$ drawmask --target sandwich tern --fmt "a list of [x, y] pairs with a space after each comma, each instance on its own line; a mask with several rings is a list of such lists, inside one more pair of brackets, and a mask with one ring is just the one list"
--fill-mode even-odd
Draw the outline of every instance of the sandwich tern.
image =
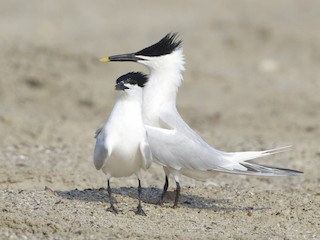
[[94, 164], [97, 170], [101, 170], [107, 175], [107, 188], [110, 204], [108, 210], [114, 213], [118, 213], [118, 209], [114, 206], [111, 195], [110, 178], [115, 177], [125, 177], [134, 174], [138, 177], [138, 192], [139, 202], [135, 214], [145, 215], [141, 205], [141, 176], [140, 169], [147, 169], [151, 166], [152, 160], [152, 154], [147, 139], [146, 130], [142, 118], [142, 89], [147, 81], [147, 76], [139, 72], [131, 72], [118, 78], [116, 82], [115, 90], [117, 90], [117, 95], [114, 107], [107, 121], [104, 126], [96, 131], [96, 143], [94, 151]]
[[169, 185], [168, 176], [172, 175], [176, 183], [176, 194], [173, 207], [177, 207], [180, 195], [180, 174], [199, 180], [204, 180], [213, 177], [216, 171], [228, 173], [261, 176], [296, 176], [302, 173], [298, 171], [259, 164], [252, 161], [254, 159], [282, 152], [289, 150], [290, 147], [285, 147], [262, 151], [228, 152], [221, 151], [214, 148], [207, 144], [198, 134], [194, 132], [182, 118], [178, 112], [176, 106], [176, 98], [177, 92], [183, 80], [182, 73], [185, 69], [183, 51], [181, 45], [182, 41], [177, 39], [177, 34], [171, 34], [169, 33], [158, 42], [137, 52], [112, 56], [100, 59], [104, 62], [128, 61], [140, 63], [148, 68], [150, 72], [149, 78], [147, 83], [143, 90], [143, 119], [148, 135], [148, 139], [154, 158], [155, 162], [163, 166], [165, 174], [165, 182], [162, 194], [160, 200], [160, 204], [162, 204]]

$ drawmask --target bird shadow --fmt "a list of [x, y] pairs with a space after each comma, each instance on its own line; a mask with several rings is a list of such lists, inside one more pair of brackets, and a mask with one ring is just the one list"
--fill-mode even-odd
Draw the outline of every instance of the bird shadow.
[[[231, 212], [244, 211], [248, 212], [257, 211], [270, 210], [272, 207], [254, 207], [250, 206], [248, 207], [244, 207], [234, 206], [231, 199], [210, 199], [199, 196], [188, 194], [181, 194], [179, 205], [181, 207], [203, 210], [209, 210], [217, 212], [221, 211], [226, 212]], [[102, 188], [98, 189], [88, 189], [80, 190], [76, 189], [67, 191], [55, 191], [55, 194], [63, 198], [70, 200], [76, 200], [90, 202], [109, 202], [108, 194], [106, 188]], [[158, 205], [161, 194], [162, 193], [162, 189], [151, 187], [143, 189], [142, 198], [142, 202], [149, 204]], [[122, 187], [120, 188], [113, 188], [112, 192], [115, 202], [117, 195], [126, 196], [136, 199], [138, 199], [138, 193], [136, 188], [130, 187]], [[172, 207], [175, 195], [175, 192], [171, 191], [168, 191], [164, 200], [164, 207]]]

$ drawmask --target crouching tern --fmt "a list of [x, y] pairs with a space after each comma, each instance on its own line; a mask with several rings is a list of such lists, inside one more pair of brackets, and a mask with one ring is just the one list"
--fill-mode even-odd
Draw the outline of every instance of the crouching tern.
[[177, 34], [168, 34], [158, 42], [137, 52], [126, 54], [116, 55], [101, 59], [102, 62], [130, 61], [139, 63], [147, 67], [150, 72], [149, 78], [143, 91], [143, 120], [145, 124], [148, 135], [149, 143], [154, 157], [154, 161], [163, 166], [165, 174], [165, 182], [163, 192], [161, 196], [160, 203], [162, 203], [169, 185], [168, 176], [172, 175], [176, 182], [176, 195], [173, 207], [177, 206], [180, 194], [180, 183], [179, 185], [180, 174], [199, 180], [203, 180], [213, 177], [216, 171], [228, 173], [261, 176], [296, 176], [302, 173], [298, 171], [268, 166], [253, 162], [250, 160], [286, 151], [291, 147], [279, 148], [263, 151], [228, 152], [220, 151], [210, 146], [187, 125], [178, 112], [176, 108], [176, 96], [183, 79], [181, 74], [184, 70], [184, 58], [180, 40], [177, 39]]
[[113, 203], [111, 195], [110, 179], [113, 177], [125, 177], [134, 174], [138, 177], [138, 192], [139, 202], [135, 214], [145, 215], [141, 205], [141, 176], [140, 169], [147, 169], [151, 166], [152, 160], [152, 154], [147, 139], [146, 130], [142, 118], [142, 89], [147, 81], [147, 77], [141, 73], [137, 72], [132, 72], [118, 78], [116, 82], [115, 90], [117, 90], [117, 95], [114, 107], [105, 125], [96, 131], [96, 143], [94, 151], [94, 164], [97, 170], [101, 170], [107, 175], [107, 188], [110, 204], [108, 210], [114, 213], [119, 213]]

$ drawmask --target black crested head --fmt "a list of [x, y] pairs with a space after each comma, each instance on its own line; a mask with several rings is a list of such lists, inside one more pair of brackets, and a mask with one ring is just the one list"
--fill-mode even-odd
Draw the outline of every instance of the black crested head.
[[177, 33], [170, 33], [168, 34], [158, 42], [154, 44], [135, 53], [135, 55], [146, 56], [151, 56], [149, 57], [158, 56], [166, 55], [171, 53], [175, 50], [181, 46], [182, 41], [177, 39], [178, 35]]
[[130, 72], [126, 74], [119, 77], [116, 81], [117, 84], [121, 82], [133, 85], [138, 85], [138, 86], [143, 88], [145, 84], [148, 80], [148, 76], [140, 72]]

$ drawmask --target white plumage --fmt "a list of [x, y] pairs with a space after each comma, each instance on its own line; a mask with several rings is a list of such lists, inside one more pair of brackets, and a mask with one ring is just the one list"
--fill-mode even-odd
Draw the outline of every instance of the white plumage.
[[152, 154], [147, 141], [146, 131], [142, 119], [142, 87], [132, 83], [132, 79], [146, 77], [139, 73], [130, 73], [119, 78], [117, 82], [117, 95], [115, 104], [111, 113], [105, 125], [96, 131], [96, 143], [94, 151], [94, 164], [97, 170], [101, 170], [107, 175], [108, 183], [108, 189], [110, 200], [110, 211], [117, 212], [116, 208], [113, 205], [111, 197], [111, 190], [109, 180], [113, 177], [126, 177], [135, 174], [139, 182], [139, 200], [138, 213], [144, 213], [140, 205], [140, 201], [141, 187], [140, 182], [141, 176], [140, 169], [148, 169], [152, 162]]
[[260, 176], [295, 176], [302, 173], [292, 170], [266, 166], [249, 161], [250, 160], [289, 150], [289, 147], [280, 148], [263, 151], [233, 152], [226, 152], [220, 151], [210, 146], [197, 134], [189, 127], [181, 117], [176, 108], [176, 95], [179, 87], [183, 79], [181, 74], [184, 70], [184, 58], [182, 49], [180, 45], [181, 41], [176, 41], [176, 35], [169, 34], [159, 41], [159, 42], [136, 53], [111, 56], [106, 60], [113, 61], [134, 61], [145, 65], [150, 71], [148, 82], [144, 88], [143, 101], [143, 118], [148, 134], [149, 143], [156, 162], [163, 166], [166, 174], [166, 182], [164, 186], [164, 191], [161, 197], [161, 203], [168, 187], [168, 176], [172, 175], [176, 181], [177, 187], [177, 191], [174, 206], [177, 206], [180, 192], [179, 178], [181, 174], [197, 179], [206, 179], [214, 176], [215, 171], [238, 174], [242, 174]]

